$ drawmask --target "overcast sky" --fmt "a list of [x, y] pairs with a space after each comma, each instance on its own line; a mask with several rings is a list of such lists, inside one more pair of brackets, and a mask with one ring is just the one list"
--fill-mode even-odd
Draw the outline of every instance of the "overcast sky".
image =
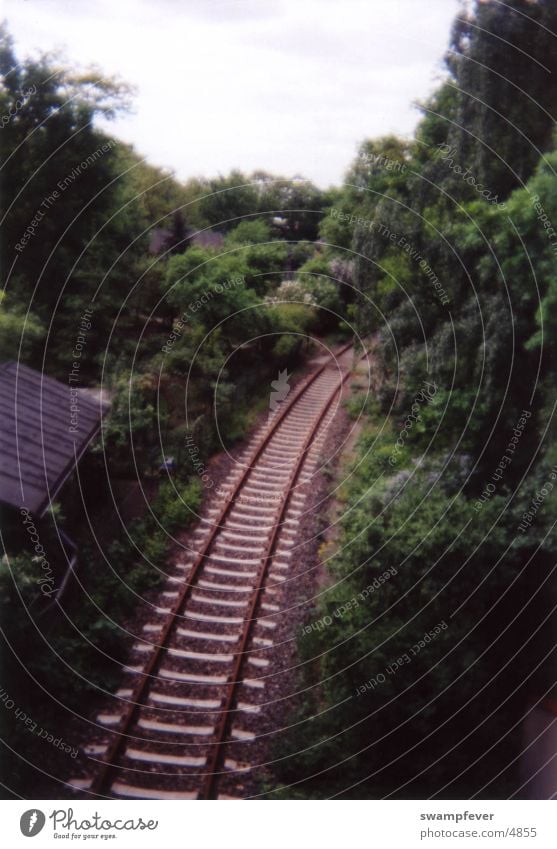
[[129, 142], [152, 163], [173, 169], [180, 178], [226, 173], [236, 166], [247, 172], [260, 168], [288, 176], [303, 175], [323, 186], [340, 182], [362, 138], [394, 132], [407, 136], [419, 118], [411, 102], [428, 96], [442, 70], [442, 57], [447, 45], [451, 23], [460, 6], [458, 0], [215, 0], [0, 0], [1, 16], [7, 18], [20, 58], [36, 51], [62, 48], [70, 61], [84, 65], [94, 62], [105, 72], [118, 74], [137, 88], [134, 113], [112, 123], [112, 133]]

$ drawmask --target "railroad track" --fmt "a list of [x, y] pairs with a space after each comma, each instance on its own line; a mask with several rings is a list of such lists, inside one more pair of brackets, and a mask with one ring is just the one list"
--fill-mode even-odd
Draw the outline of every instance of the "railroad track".
[[[250, 772], [249, 747], [255, 736], [249, 725], [264, 699], [265, 679], [272, 667], [273, 635], [281, 615], [281, 585], [288, 577], [308, 489], [329, 426], [336, 411], [334, 403], [351, 371], [353, 349], [350, 343], [304, 380], [255, 439], [255, 447], [244, 453], [240, 467], [227, 478], [224, 497], [205, 514], [195, 532], [196, 546], [190, 557], [177, 565], [149, 622], [144, 627], [144, 638], [133, 645], [134, 662], [124, 668], [124, 684], [116, 694], [118, 710], [100, 715], [97, 722], [107, 730], [105, 740], [85, 747], [92, 776], [69, 781], [70, 786], [96, 796], [143, 799], [192, 799], [231, 798], [219, 789], [225, 778]], [[243, 761], [226, 755], [233, 744], [242, 746]]]

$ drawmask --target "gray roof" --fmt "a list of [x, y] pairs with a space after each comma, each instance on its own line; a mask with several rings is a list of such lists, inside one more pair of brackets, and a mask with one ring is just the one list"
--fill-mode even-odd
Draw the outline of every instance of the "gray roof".
[[[14, 507], [25, 508], [35, 515], [42, 515], [74, 468], [89, 443], [98, 430], [105, 403], [100, 398], [96, 401], [91, 399], [87, 390], [77, 385], [64, 384], [16, 362], [8, 362], [0, 365], [0, 502]], [[69, 410], [72, 403], [79, 411]]]
[[197, 232], [191, 233], [189, 237], [192, 243], [201, 247], [208, 248], [219, 248], [223, 246], [224, 242], [224, 235], [220, 232], [209, 229], [207, 230], [202, 230]]
[[[224, 235], [219, 231], [209, 229], [196, 231], [188, 228], [184, 239], [180, 246], [180, 250], [184, 251], [191, 245], [196, 245], [205, 248], [212, 248], [217, 249], [223, 246], [224, 242]], [[162, 253], [168, 249], [174, 247], [175, 237], [171, 229], [166, 228], [154, 228], [150, 231], [149, 238], [149, 251], [152, 255]]]

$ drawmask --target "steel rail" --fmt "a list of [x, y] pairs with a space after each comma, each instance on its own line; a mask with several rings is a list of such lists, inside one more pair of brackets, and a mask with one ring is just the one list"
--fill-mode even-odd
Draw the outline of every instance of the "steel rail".
[[235, 655], [233, 668], [228, 681], [225, 703], [216, 726], [216, 739], [210, 744], [209, 769], [205, 776], [199, 799], [211, 799], [216, 797], [216, 786], [220, 777], [219, 764], [221, 762], [231, 718], [234, 713], [233, 705], [238, 686], [242, 683], [241, 672], [252, 631], [257, 621], [255, 614], [264, 588], [264, 582], [267, 576], [272, 559], [276, 552], [276, 547], [282, 521], [288, 509], [288, 502], [306, 459], [307, 454], [335, 399], [342, 391], [345, 382], [353, 371], [349, 369], [341, 378], [338, 385], [332, 392], [307, 436], [301, 449], [282, 496], [278, 513], [271, 536], [267, 544], [257, 580], [249, 605], [239, 649]]
[[[144, 706], [142, 701], [151, 680], [155, 675], [161, 659], [172, 635], [177, 620], [192, 591], [195, 580], [213, 543], [234, 503], [235, 497], [244, 484], [258, 458], [262, 454], [283, 420], [290, 412], [301, 397], [325, 370], [330, 364], [329, 357], [321, 366], [301, 381], [287, 404], [283, 404], [277, 416], [272, 420], [261, 441], [255, 448], [238, 480], [225, 500], [220, 512], [194, 561], [187, 581], [182, 588], [161, 632], [160, 639], [151, 654], [128, 701], [129, 706], [121, 721], [119, 728], [114, 730], [115, 737], [109, 745], [105, 756], [94, 777], [88, 790], [90, 794], [102, 795], [109, 792], [113, 774], [119, 770], [117, 762], [127, 737], [127, 732]], [[332, 354], [335, 359], [343, 355], [354, 344], [351, 341]], [[337, 387], [327, 405], [327, 409], [339, 390]], [[276, 539], [278, 523], [272, 532], [272, 540]], [[249, 616], [245, 627], [251, 629]]]

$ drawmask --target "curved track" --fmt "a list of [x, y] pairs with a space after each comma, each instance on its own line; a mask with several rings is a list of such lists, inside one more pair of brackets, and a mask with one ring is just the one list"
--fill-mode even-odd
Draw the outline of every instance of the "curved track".
[[170, 799], [226, 798], [218, 789], [224, 776], [250, 771], [250, 764], [226, 756], [231, 743], [254, 739], [248, 720], [258, 711], [273, 648], [273, 633], [280, 615], [281, 584], [287, 578], [305, 498], [304, 488], [311, 480], [327, 430], [336, 410], [333, 405], [351, 371], [353, 351], [349, 344], [303, 381], [256, 438], [256, 447], [242, 458], [242, 465], [227, 481], [228, 494], [209, 511], [195, 532], [196, 549], [186, 561], [179, 564], [144, 630], [145, 638], [133, 647], [138, 662], [124, 668], [125, 682], [116, 695], [122, 711], [97, 717], [111, 738], [106, 743], [87, 746], [86, 752], [98, 768], [92, 778], [69, 783], [91, 795], [125, 798]]

